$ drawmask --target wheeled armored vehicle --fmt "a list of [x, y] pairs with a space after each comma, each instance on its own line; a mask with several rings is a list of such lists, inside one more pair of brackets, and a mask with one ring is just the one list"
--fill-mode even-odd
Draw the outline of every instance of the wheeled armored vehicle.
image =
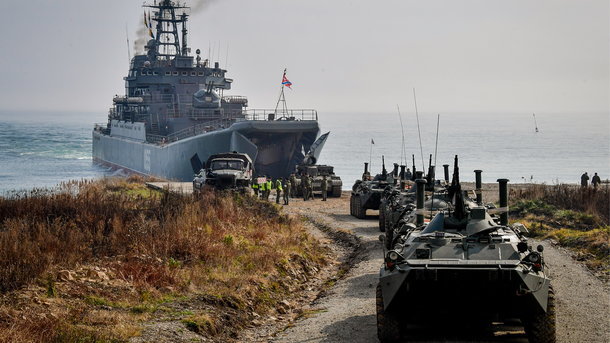
[[416, 223], [403, 224], [391, 248], [386, 252], [376, 292], [377, 323], [378, 335], [381, 342], [396, 342], [416, 324], [434, 319], [435, 325], [442, 326], [461, 320], [484, 323], [520, 319], [530, 343], [555, 343], [555, 311], [554, 294], [547, 275], [542, 245], [533, 250], [524, 234], [528, 231], [522, 224], [508, 224], [508, 180], [499, 178], [500, 198], [500, 208], [489, 208], [481, 205], [482, 199], [477, 195], [477, 202], [464, 201], [464, 194], [454, 172], [454, 181], [449, 190], [453, 194], [451, 208], [445, 211], [439, 211], [426, 226], [423, 221], [425, 179], [417, 179]]
[[368, 163], [364, 163], [364, 172], [361, 180], [356, 180], [355, 184], [353, 185], [350, 200], [350, 215], [363, 220], [366, 216], [366, 210], [369, 209], [378, 210], [381, 203], [382, 194], [385, 188], [390, 184], [388, 181], [388, 174], [383, 164], [382, 174], [378, 174], [373, 178], [371, 178], [368, 168]]

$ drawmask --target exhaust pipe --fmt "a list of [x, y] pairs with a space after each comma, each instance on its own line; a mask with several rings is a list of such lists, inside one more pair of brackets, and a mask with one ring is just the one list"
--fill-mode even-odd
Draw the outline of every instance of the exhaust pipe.
[[508, 212], [508, 187], [507, 185], [509, 181], [508, 179], [498, 179], [497, 181], [499, 184], [499, 199], [500, 207], [507, 210], [500, 214], [500, 225], [507, 226], [509, 221]]
[[406, 179], [405, 178], [405, 171], [406, 167], [405, 165], [401, 165], [400, 167], [400, 171], [399, 178], [402, 180]]
[[482, 170], [474, 170], [475, 175], [475, 179], [476, 191], [475, 189], [476, 195], [476, 201], [478, 205], [482, 205], [482, 180], [481, 176]]
[[445, 164], [443, 165], [444, 171], [444, 178], [446, 183], [449, 183], [449, 164]]
[[[416, 206], [418, 213], [416, 216], [416, 225], [421, 227], [424, 223], [424, 217], [423, 213], [425, 194], [425, 190], [426, 180], [422, 178], [415, 179], [416, 185]], [[423, 212], [420, 215], [419, 212]], [[417, 172], [420, 173], [422, 172]]]

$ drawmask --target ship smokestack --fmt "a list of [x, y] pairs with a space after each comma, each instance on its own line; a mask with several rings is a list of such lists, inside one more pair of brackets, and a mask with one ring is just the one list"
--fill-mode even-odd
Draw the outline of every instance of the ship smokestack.
[[182, 24], [182, 56], [186, 56], [188, 55], [187, 38], [187, 27], [186, 29], [187, 16], [184, 12], [181, 16]]
[[474, 170], [475, 176], [475, 183], [476, 191], [475, 189], [476, 195], [476, 202], [480, 205], [482, 205], [482, 180], [481, 176], [482, 170]]

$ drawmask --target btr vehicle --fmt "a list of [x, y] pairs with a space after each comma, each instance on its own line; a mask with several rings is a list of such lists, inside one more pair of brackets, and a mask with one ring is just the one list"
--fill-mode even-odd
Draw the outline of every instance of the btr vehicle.
[[448, 188], [452, 201], [450, 209], [438, 212], [428, 224], [424, 224], [424, 199], [425, 179], [417, 179], [415, 223], [408, 223], [400, 227], [391, 248], [385, 252], [376, 292], [377, 326], [380, 342], [398, 342], [414, 324], [433, 323], [438, 330], [464, 319], [472, 323], [510, 322], [520, 319], [530, 343], [555, 343], [555, 306], [554, 295], [546, 269], [541, 244], [533, 250], [524, 234], [528, 231], [519, 223], [508, 225], [508, 179], [499, 179], [500, 208], [482, 207], [480, 197], [474, 202], [466, 201], [455, 170], [453, 183]]

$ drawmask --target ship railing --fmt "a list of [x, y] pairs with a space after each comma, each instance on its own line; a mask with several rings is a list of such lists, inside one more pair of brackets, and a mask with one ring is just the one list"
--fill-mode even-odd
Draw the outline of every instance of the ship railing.
[[100, 132], [100, 133], [108, 135], [110, 134], [110, 130], [108, 128], [106, 123], [95, 123], [94, 126], [94, 131]]
[[151, 143], [161, 144], [165, 144], [177, 141], [183, 139], [191, 137], [204, 133], [213, 131], [224, 128], [228, 128], [232, 124], [233, 120], [223, 119], [218, 120], [210, 121], [190, 127], [189, 127], [166, 136], [161, 135], [147, 134], [147, 141]]
[[317, 122], [318, 118], [317, 111], [313, 109], [300, 109], [284, 110], [262, 109], [251, 109], [244, 111], [245, 115], [244, 120], [316, 120]]

